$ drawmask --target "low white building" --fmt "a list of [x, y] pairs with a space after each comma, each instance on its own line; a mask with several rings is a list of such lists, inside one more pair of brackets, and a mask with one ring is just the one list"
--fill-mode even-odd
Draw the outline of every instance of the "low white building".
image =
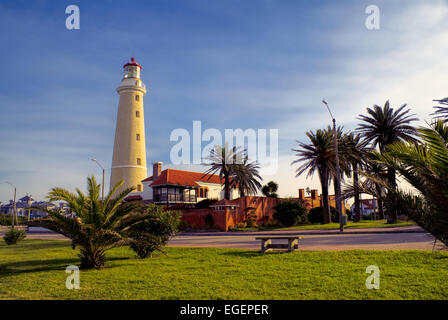
[[[142, 181], [143, 189], [142, 193], [135, 193], [127, 197], [126, 200], [142, 200], [159, 204], [194, 204], [206, 199], [220, 200], [224, 198], [223, 182], [218, 175], [205, 175], [204, 173], [180, 170], [172, 169], [166, 169], [162, 171], [162, 162], [153, 163], [153, 175], [147, 178]], [[231, 189], [231, 200], [239, 197], [238, 189]]]

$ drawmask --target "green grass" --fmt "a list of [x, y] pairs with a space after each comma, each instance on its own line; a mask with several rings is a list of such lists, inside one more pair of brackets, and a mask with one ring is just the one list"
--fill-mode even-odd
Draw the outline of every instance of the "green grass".
[[[265, 227], [261, 226], [252, 228], [235, 228], [230, 231], [252, 231], [275, 230], [330, 230], [339, 229], [339, 223], [331, 223], [329, 224], [308, 224], [300, 225], [289, 227], [285, 227], [271, 226]], [[343, 227], [346, 229], [359, 229], [380, 228], [403, 227], [415, 225], [415, 223], [411, 221], [398, 221], [392, 224], [388, 224], [386, 220], [365, 220], [358, 222], [349, 222]]]
[[[141, 260], [134, 258], [133, 252], [126, 248], [119, 248], [109, 251], [106, 266], [103, 270], [80, 271], [81, 290], [69, 290], [65, 288], [66, 272], [67, 265], [78, 264], [77, 250], [71, 250], [69, 241], [41, 240], [26, 240], [15, 246], [0, 245], [0, 299], [448, 299], [448, 252], [433, 253], [424, 251], [361, 251], [317, 252], [308, 251], [288, 253], [279, 252], [264, 254], [249, 250], [206, 248], [167, 248], [167, 255], [158, 255], [151, 259]], [[381, 272], [381, 288], [377, 290], [367, 290], [364, 283], [368, 275], [364, 271], [368, 265], [377, 265]]]

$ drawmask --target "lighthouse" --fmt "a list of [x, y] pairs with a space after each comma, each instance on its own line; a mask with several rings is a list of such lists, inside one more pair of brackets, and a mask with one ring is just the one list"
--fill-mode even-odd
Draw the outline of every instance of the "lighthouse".
[[135, 187], [134, 191], [138, 193], [143, 191], [141, 181], [147, 177], [145, 137], [143, 101], [143, 97], [146, 93], [146, 87], [140, 78], [140, 74], [142, 67], [132, 57], [131, 62], [126, 63], [123, 67], [124, 69], [123, 78], [117, 90], [118, 94], [120, 95], [117, 115], [115, 136], [113, 154], [110, 183], [110, 188], [113, 188], [119, 181], [123, 180], [124, 184], [117, 190], [116, 196], [120, 192], [129, 187]]

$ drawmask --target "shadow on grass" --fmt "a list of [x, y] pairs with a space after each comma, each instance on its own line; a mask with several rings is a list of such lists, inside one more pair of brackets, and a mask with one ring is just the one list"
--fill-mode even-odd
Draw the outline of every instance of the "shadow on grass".
[[[74, 265], [79, 266], [80, 262], [80, 258], [62, 258], [58, 259], [38, 260], [32, 260], [0, 264], [0, 278], [5, 277], [16, 274], [23, 274], [40, 272], [60, 270], [64, 270], [70, 265]], [[106, 259], [106, 265], [105, 269], [114, 268], [118, 266], [107, 266], [107, 262], [125, 260], [130, 259], [126, 257], [113, 257]]]
[[285, 251], [270, 251], [263, 253], [259, 251], [249, 250], [251, 251], [232, 251], [228, 252], [220, 253], [220, 255], [224, 255], [240, 257], [247, 258], [261, 257], [273, 255], [281, 255], [288, 254], [291, 252]]

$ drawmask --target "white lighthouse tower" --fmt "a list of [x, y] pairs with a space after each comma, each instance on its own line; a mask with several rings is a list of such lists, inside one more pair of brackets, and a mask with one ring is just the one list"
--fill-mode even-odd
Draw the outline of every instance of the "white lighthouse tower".
[[120, 96], [117, 117], [114, 145], [110, 183], [112, 189], [119, 181], [124, 180], [124, 183], [117, 192], [129, 187], [134, 187], [136, 192], [143, 192], [141, 181], [147, 177], [145, 138], [144, 118], [143, 101], [143, 97], [146, 93], [146, 88], [140, 77], [141, 66], [132, 57], [131, 62], [124, 65], [124, 76], [117, 90]]

